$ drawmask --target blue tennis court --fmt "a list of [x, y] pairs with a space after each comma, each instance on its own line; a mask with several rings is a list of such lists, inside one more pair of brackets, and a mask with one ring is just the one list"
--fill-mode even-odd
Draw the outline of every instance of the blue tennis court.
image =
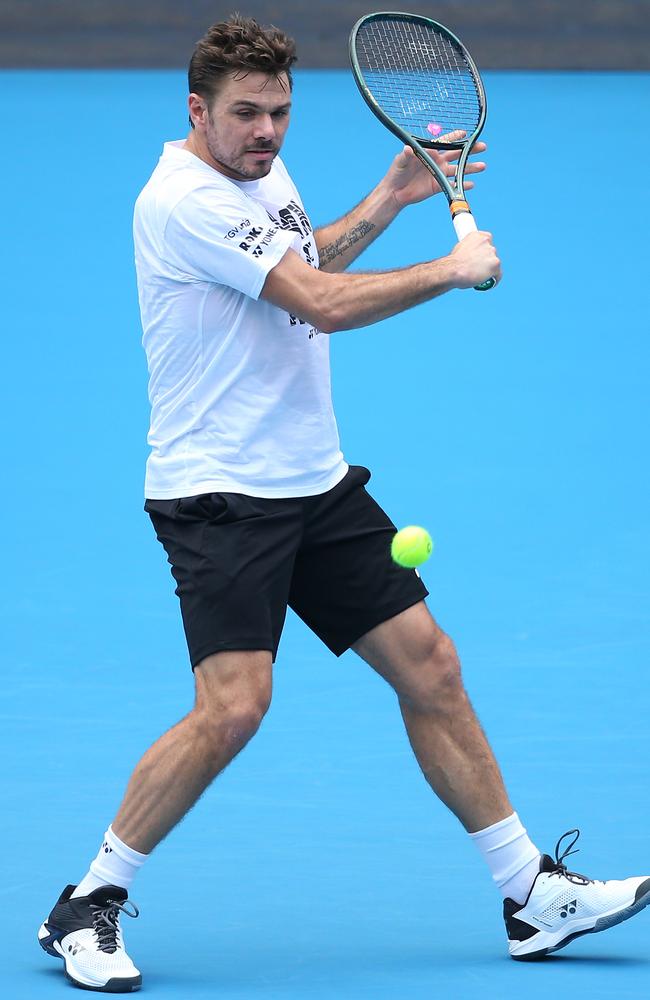
[[[650, 139], [642, 126], [650, 98], [648, 74], [487, 73], [489, 168], [471, 199], [479, 226], [493, 231], [504, 266], [504, 283], [493, 293], [456, 292], [371, 328], [333, 335], [334, 400], [346, 459], [372, 469], [371, 492], [398, 524], [424, 524], [436, 539], [435, 555], [423, 570], [431, 610], [458, 645], [471, 698], [499, 758], [515, 807], [540, 849], [549, 853], [565, 829], [582, 829], [575, 870], [606, 879], [649, 873], [650, 550], [648, 240]], [[187, 132], [183, 72], [69, 72], [3, 72], [0, 99], [7, 143], [2, 169], [5, 207], [3, 422], [6, 459], [3, 596], [3, 872], [5, 993], [14, 1000], [72, 995], [61, 969], [39, 949], [35, 933], [63, 886], [84, 874], [139, 755], [192, 705], [193, 687], [173, 582], [142, 505], [148, 402], [132, 257], [131, 208], [167, 140]], [[544, 963], [523, 966], [508, 959], [499, 896], [468, 836], [428, 789], [411, 754], [392, 691], [351, 652], [337, 660], [290, 614], [276, 665], [274, 702], [259, 734], [147, 863], [131, 893], [142, 915], [126, 927], [129, 947], [151, 996], [270, 1000], [502, 1000], [505, 996], [640, 998], [648, 991], [650, 918], [647, 913], [602, 935], [586, 936]], [[343, 214], [379, 180], [398, 146], [367, 110], [347, 72], [297, 72], [293, 121], [283, 153], [315, 225]], [[360, 261], [360, 269], [394, 268], [445, 254], [455, 238], [443, 197], [406, 211]], [[572, 195], [559, 195], [557, 181], [576, 182]]]

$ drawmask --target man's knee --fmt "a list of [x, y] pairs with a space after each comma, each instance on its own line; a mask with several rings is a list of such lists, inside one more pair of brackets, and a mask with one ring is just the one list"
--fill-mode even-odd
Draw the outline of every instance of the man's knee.
[[397, 691], [401, 701], [413, 709], [426, 712], [440, 712], [464, 694], [460, 663], [453, 640], [436, 627], [423, 640], [419, 651], [402, 679], [401, 690]]
[[270, 705], [272, 692], [272, 670], [270, 653], [236, 653], [218, 654], [203, 661], [195, 670], [197, 692], [194, 712], [204, 740], [219, 756], [224, 750], [235, 754], [248, 742], [257, 731]]

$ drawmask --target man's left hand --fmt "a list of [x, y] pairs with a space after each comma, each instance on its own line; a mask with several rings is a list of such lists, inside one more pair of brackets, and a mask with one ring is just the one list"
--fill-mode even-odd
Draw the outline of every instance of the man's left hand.
[[[405, 146], [395, 158], [385, 178], [385, 182], [388, 186], [399, 208], [419, 202], [440, 192], [441, 188], [433, 175], [419, 160], [409, 146]], [[446, 176], [453, 177], [455, 172], [455, 165], [461, 151], [457, 149], [446, 151], [430, 149], [426, 151], [442, 169]], [[486, 166], [485, 162], [468, 160], [465, 173], [470, 174], [484, 171]], [[465, 133], [459, 130], [449, 133], [441, 138], [453, 141], [463, 138]], [[485, 142], [479, 141], [472, 147], [472, 153], [483, 153], [487, 148]], [[471, 180], [466, 180], [464, 184], [465, 190], [469, 190], [475, 186]]]

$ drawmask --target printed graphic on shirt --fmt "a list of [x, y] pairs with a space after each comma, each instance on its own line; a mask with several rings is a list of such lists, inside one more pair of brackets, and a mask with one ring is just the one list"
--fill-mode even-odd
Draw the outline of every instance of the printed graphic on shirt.
[[274, 235], [278, 232], [278, 226], [273, 226], [264, 231], [264, 227], [254, 226], [249, 231], [239, 243], [239, 248], [244, 251], [249, 251], [252, 247], [252, 257], [260, 257], [263, 253], [263, 247], [267, 246], [272, 240]]
[[222, 235], [224, 239], [229, 240], [234, 239], [237, 234], [251, 225], [250, 219], [244, 219], [237, 226], [232, 228]]
[[298, 233], [303, 236], [309, 235], [312, 231], [312, 227], [308, 218], [302, 207], [292, 200], [286, 207], [279, 212], [281, 227]]
[[313, 243], [309, 241], [303, 244], [302, 249], [303, 253], [308, 264], [313, 267], [317, 267], [315, 258], [312, 252], [313, 248]]
[[301, 206], [292, 199], [284, 208], [280, 209], [276, 218], [268, 211], [270, 219], [283, 229], [295, 232], [302, 236], [307, 236], [313, 231], [308, 217]]

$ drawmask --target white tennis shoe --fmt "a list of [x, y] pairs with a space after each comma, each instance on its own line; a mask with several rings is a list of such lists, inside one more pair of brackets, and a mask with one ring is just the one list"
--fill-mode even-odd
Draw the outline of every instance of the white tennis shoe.
[[64, 961], [65, 974], [72, 983], [84, 989], [106, 992], [130, 992], [140, 989], [141, 975], [125, 951], [120, 922], [120, 913], [136, 918], [139, 912], [134, 903], [128, 903], [125, 889], [111, 885], [101, 886], [87, 896], [70, 898], [76, 886], [68, 885], [61, 895], [53, 910], [38, 932], [39, 942], [47, 953]]
[[[571, 850], [580, 835], [578, 830], [571, 830], [560, 838], [555, 850], [555, 860], [543, 854], [540, 869], [524, 905], [508, 898], [504, 902], [504, 916], [509, 942], [509, 952], [512, 958], [523, 960], [539, 959], [562, 948], [581, 935], [598, 932], [625, 921], [650, 904], [650, 876], [631, 877], [623, 880], [597, 881], [567, 870], [563, 862], [568, 855], [576, 852]], [[574, 834], [574, 838], [563, 853], [559, 853], [562, 841]]]

